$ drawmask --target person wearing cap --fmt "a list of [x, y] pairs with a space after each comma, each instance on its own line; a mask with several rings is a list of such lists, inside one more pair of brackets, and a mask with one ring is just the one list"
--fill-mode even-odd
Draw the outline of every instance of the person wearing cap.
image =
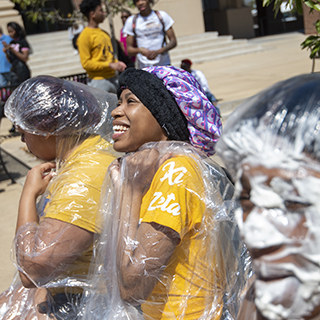
[[217, 145], [217, 150], [236, 182], [236, 196], [242, 205], [236, 212], [236, 216], [242, 236], [252, 256], [252, 265], [255, 276], [243, 302], [238, 320], [255, 320], [296, 319], [313, 320], [320, 319], [320, 263], [319, 259], [320, 249], [320, 116], [320, 74], [303, 74], [277, 83], [239, 105], [226, 121], [224, 132]]
[[[187, 72], [176, 67], [147, 67], [142, 70], [130, 68], [119, 76], [118, 107], [112, 111], [114, 150], [127, 154], [111, 164], [101, 201], [105, 226], [98, 253], [101, 258], [98, 263], [92, 287], [88, 294], [91, 304], [84, 314], [114, 320], [116, 315], [128, 319], [141, 319], [134, 306], [143, 313], [144, 319], [220, 319], [224, 310], [228, 310], [236, 299], [229, 303], [230, 295], [225, 295], [227, 273], [230, 279], [241, 279], [241, 274], [224, 267], [228, 264], [222, 251], [218, 213], [232, 224], [225, 202], [232, 203], [233, 186], [227, 178], [223, 170], [208, 157], [215, 153], [215, 145], [221, 133], [221, 120], [215, 108], [207, 98], [199, 83]], [[231, 234], [223, 245], [231, 245]], [[236, 249], [235, 254], [241, 251]]]
[[181, 68], [187, 71], [193, 75], [203, 88], [208, 98], [211, 102], [217, 109], [220, 115], [220, 109], [218, 103], [218, 101], [215, 96], [211, 92], [209, 87], [208, 82], [205, 76], [200, 70], [192, 69], [191, 70], [192, 61], [188, 59], [185, 59], [181, 61]]
[[126, 69], [126, 64], [123, 62], [118, 60], [114, 54], [114, 49], [112, 45], [111, 39], [108, 33], [100, 28], [99, 25], [104, 21], [106, 14], [102, 6], [101, 0], [83, 0], [80, 5], [80, 11], [88, 19], [88, 24], [80, 34], [76, 41], [82, 66], [88, 74], [88, 85], [112, 93], [116, 93], [117, 81], [117, 72], [121, 72]]
[[68, 81], [50, 76], [38, 76], [23, 82], [10, 96], [5, 105], [5, 114], [15, 125], [21, 135], [21, 139], [33, 155], [45, 161], [30, 170], [27, 175], [20, 198], [15, 239], [14, 244], [17, 269], [18, 273], [9, 289], [0, 295], [0, 319], [11, 319], [75, 319], [78, 314], [82, 292], [86, 285], [86, 279], [92, 254], [94, 237], [98, 235], [101, 229], [97, 217], [98, 206], [103, 178], [108, 166], [115, 158], [112, 147], [105, 134], [100, 131], [103, 126], [107, 133], [111, 128], [111, 123], [107, 117], [116, 103], [116, 96], [80, 83]]

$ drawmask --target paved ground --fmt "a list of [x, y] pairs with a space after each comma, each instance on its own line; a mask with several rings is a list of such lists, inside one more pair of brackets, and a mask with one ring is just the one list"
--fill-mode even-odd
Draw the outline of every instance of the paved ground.
[[[223, 121], [227, 118], [227, 114], [242, 100], [251, 96], [271, 85], [279, 81], [304, 73], [310, 73], [311, 69], [311, 63], [308, 52], [300, 49], [300, 43], [306, 38], [305, 34], [297, 33], [293, 33], [264, 37], [251, 40], [249, 41], [258, 42], [263, 46], [264, 50], [260, 52], [242, 55], [193, 65], [193, 68], [202, 70], [207, 78], [211, 89], [218, 99], [222, 99], [221, 105]], [[1, 259], [0, 272], [0, 293], [10, 285], [14, 271], [14, 267], [10, 259], [10, 250], [15, 231], [15, 227], [19, 198], [21, 193], [23, 181], [26, 171], [17, 163], [9, 162], [8, 167], [18, 175], [21, 171], [21, 177], [18, 184], [10, 184], [10, 180], [6, 180], [4, 175], [0, 167], [0, 255]], [[3, 139], [3, 146], [18, 157], [22, 161], [27, 163], [31, 167], [37, 163], [36, 159], [32, 156], [24, 151], [23, 144], [19, 141], [19, 137], [13, 137], [9, 139]], [[0, 138], [6, 136], [11, 125], [7, 119], [3, 119], [0, 128]], [[318, 67], [316, 64], [316, 71], [320, 69], [320, 61]]]

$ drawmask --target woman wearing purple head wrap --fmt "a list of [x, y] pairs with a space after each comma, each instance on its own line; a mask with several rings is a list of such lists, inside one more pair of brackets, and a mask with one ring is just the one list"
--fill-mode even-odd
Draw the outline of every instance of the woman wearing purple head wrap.
[[[172, 67], [151, 67], [143, 70], [128, 69], [119, 76], [118, 107], [112, 111], [114, 150], [128, 153], [109, 167], [109, 180], [105, 181], [102, 202], [102, 216], [106, 219], [103, 237], [97, 250], [100, 254], [99, 268], [94, 271], [95, 277], [91, 287], [100, 289], [90, 291], [85, 316], [106, 319], [140, 319], [141, 315], [134, 306], [142, 311], [144, 319], [220, 319], [224, 311], [228, 310], [231, 320], [235, 301], [224, 299], [226, 288], [226, 264], [230, 263], [222, 251], [219, 218], [229, 219], [229, 210], [226, 206], [226, 199], [232, 199], [233, 187], [220, 167], [212, 162], [207, 156], [214, 153], [214, 145], [220, 135], [221, 125], [220, 119], [214, 107], [207, 99], [198, 82], [186, 71]], [[229, 279], [235, 279], [233, 272], [227, 267]], [[233, 259], [238, 251], [233, 248], [235, 252], [228, 257]]]

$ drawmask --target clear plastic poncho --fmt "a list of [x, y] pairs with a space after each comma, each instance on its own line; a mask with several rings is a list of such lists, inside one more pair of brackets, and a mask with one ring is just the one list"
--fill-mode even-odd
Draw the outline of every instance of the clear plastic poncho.
[[[250, 259], [240, 237], [232, 215], [237, 205], [233, 198], [234, 187], [227, 177], [223, 169], [188, 143], [168, 141], [144, 144], [137, 152], [128, 154], [114, 162], [109, 168], [102, 193], [100, 214], [104, 220], [100, 240], [95, 248], [95, 261], [90, 272], [92, 276], [91, 285], [85, 293], [85, 305], [83, 319], [133, 320], [144, 319], [236, 319], [240, 300], [245, 291], [247, 280], [251, 275]], [[136, 197], [136, 191], [141, 197]]]
[[[0, 319], [76, 319], [80, 311], [82, 293], [88, 284], [87, 275], [93, 251], [93, 243], [94, 235], [99, 235], [101, 228], [97, 215], [102, 183], [109, 164], [116, 158], [110, 140], [112, 121], [110, 114], [117, 103], [116, 95], [101, 91], [82, 84], [48, 76], [39, 76], [25, 81], [12, 93], [5, 106], [5, 114], [19, 129], [37, 136], [49, 137], [54, 136], [56, 140], [56, 163], [55, 174], [47, 186], [45, 191], [36, 201], [38, 221], [25, 223], [17, 230], [13, 246], [13, 257], [17, 269], [17, 273], [9, 289], [0, 295]], [[29, 288], [23, 287], [18, 272], [27, 279]], [[37, 145], [37, 150], [42, 146]]]
[[320, 237], [320, 122], [320, 74], [305, 74], [280, 82], [242, 103], [230, 116], [225, 125], [224, 132], [217, 145], [217, 151], [236, 181], [236, 197], [240, 198], [242, 207], [236, 210], [236, 218], [243, 238], [249, 250], [253, 253], [253, 268], [257, 277], [248, 293], [243, 305], [240, 319], [256, 319], [257, 311], [267, 319], [303, 319], [307, 316], [315, 317], [314, 310], [320, 306], [320, 261], [319, 257]]

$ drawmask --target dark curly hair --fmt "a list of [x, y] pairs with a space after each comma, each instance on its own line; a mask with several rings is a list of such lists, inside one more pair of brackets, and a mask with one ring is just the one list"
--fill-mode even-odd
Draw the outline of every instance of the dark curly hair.
[[[149, 2], [152, 6], [154, 4], [154, 0], [149, 0]], [[134, 6], [136, 4], [137, 0], [133, 0]]]
[[15, 30], [16, 34], [16, 38], [23, 39], [25, 39], [26, 35], [24, 30], [20, 25], [15, 22], [10, 22], [7, 24], [7, 28], [10, 27]]
[[89, 21], [89, 16], [90, 12], [95, 10], [100, 4], [101, 6], [101, 0], [83, 0], [80, 5], [80, 11]]

